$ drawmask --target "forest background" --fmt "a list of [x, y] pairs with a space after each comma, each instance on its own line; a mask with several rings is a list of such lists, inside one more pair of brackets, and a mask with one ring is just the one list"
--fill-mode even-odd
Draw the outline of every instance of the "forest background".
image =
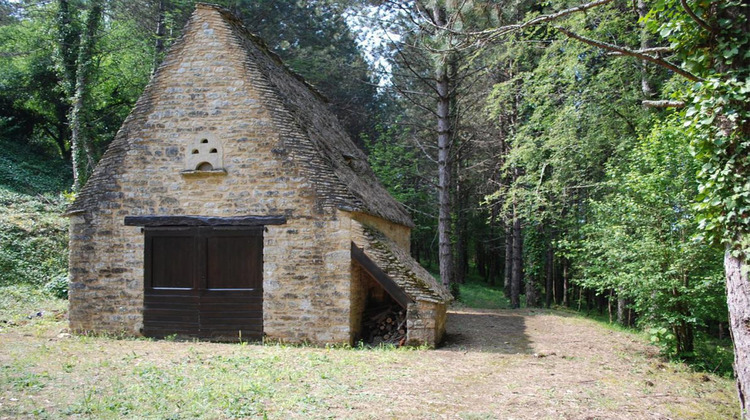
[[[299, 1], [229, 0], [217, 2], [234, 12], [294, 70], [322, 92], [355, 141], [368, 153], [372, 167], [392, 194], [409, 208], [416, 223], [411, 243], [414, 257], [441, 277], [459, 299], [475, 298], [473, 285], [482, 284], [501, 291], [513, 307], [567, 307], [646, 331], [669, 357], [686, 360], [698, 368], [732, 374], [726, 286], [734, 275], [747, 283], [746, 232], [750, 222], [747, 119], [748, 8], [742, 1], [666, 0], [579, 1], [469, 0], [461, 1], [313, 0]], [[0, 200], [6, 212], [0, 220], [0, 285], [27, 284], [64, 292], [67, 266], [65, 221], [55, 215], [84, 183], [192, 11], [196, 2], [184, 0], [0, 0]]]

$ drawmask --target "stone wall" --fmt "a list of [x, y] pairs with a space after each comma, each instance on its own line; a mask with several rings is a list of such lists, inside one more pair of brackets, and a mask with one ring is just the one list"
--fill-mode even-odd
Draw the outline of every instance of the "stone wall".
[[[199, 42], [178, 44], [121, 130], [97, 171], [106, 171], [98, 176], [102, 191], [86, 212], [73, 214], [71, 221], [71, 265], [70, 325], [76, 331], [106, 331], [138, 334], [142, 325], [144, 237], [139, 227], [124, 227], [124, 217], [130, 215], [198, 215], [222, 217], [244, 215], [285, 215], [288, 221], [287, 225], [269, 226], [264, 236], [264, 331], [268, 338], [293, 342], [347, 342], [351, 339], [350, 324], [351, 267], [349, 226], [338, 218], [336, 210], [322, 205], [308, 179], [302, 174], [284, 142], [295, 136], [293, 124], [280, 126], [269, 88], [260, 73], [238, 59], [242, 53], [217, 15], [206, 14], [188, 29]], [[187, 156], [196, 140], [208, 135], [220, 143], [223, 154], [223, 171], [186, 173]]]
[[[350, 213], [352, 219], [362, 224], [370, 226], [378, 230], [387, 236], [408, 253], [410, 252], [411, 238], [411, 228], [403, 225], [397, 224], [381, 218], [376, 217], [363, 213]], [[358, 234], [355, 227], [354, 235]]]
[[70, 223], [70, 253], [69, 264], [71, 281], [69, 291], [69, 316], [71, 328], [78, 332], [99, 331], [120, 332], [128, 334], [139, 334], [142, 326], [143, 284], [143, 238], [139, 228], [135, 227], [114, 228], [112, 221], [121, 210], [113, 203], [108, 203], [101, 213], [95, 215], [89, 214], [72, 216]]
[[439, 345], [442, 341], [445, 330], [445, 324], [447, 316], [447, 304], [422, 301], [418, 301], [409, 305], [407, 309], [407, 339], [406, 343], [409, 345], [426, 345], [432, 347]]

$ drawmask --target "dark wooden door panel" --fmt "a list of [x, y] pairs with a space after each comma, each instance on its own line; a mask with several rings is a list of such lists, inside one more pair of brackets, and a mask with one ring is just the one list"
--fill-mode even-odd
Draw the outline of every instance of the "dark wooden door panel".
[[196, 256], [195, 242], [194, 238], [186, 236], [157, 236], [152, 238], [152, 256], [159, 256], [151, 260], [151, 287], [156, 288], [181, 288], [192, 289], [195, 285], [194, 277], [196, 273], [195, 268], [193, 264]]
[[211, 236], [207, 238], [207, 276], [206, 289], [254, 289], [262, 287], [262, 235], [258, 232], [216, 232]]
[[163, 290], [157, 290], [156, 292], [146, 293], [144, 297], [144, 335], [161, 338], [172, 334], [185, 335], [194, 334], [200, 327], [199, 295], [195, 294], [190, 295], [170, 293]]
[[263, 244], [262, 229], [252, 229], [192, 227], [188, 228], [162, 228], [146, 230], [144, 318], [144, 335], [162, 337], [174, 334], [224, 340], [258, 340], [262, 338], [262, 262]]

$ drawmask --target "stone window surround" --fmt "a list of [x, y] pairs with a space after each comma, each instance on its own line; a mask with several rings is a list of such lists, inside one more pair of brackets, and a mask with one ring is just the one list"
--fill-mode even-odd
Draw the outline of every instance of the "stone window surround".
[[224, 165], [223, 147], [221, 143], [213, 134], [204, 132], [195, 134], [189, 146], [186, 150], [185, 163], [184, 170], [180, 172], [183, 176], [194, 177], [215, 176], [217, 175], [222, 176], [227, 174]]

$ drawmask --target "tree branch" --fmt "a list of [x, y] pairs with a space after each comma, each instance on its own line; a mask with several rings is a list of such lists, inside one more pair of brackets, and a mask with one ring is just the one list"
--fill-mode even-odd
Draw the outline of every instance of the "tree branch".
[[[664, 53], [668, 54], [673, 52], [673, 49], [670, 47], [650, 47], [652, 48], [647, 48], [636, 50], [633, 52], [644, 54], [660, 54]], [[606, 55], [615, 56], [621, 56], [626, 54], [618, 52], [610, 52]]]
[[659, 66], [670, 70], [694, 82], [702, 81], [702, 79], [682, 69], [676, 65], [663, 59], [615, 45], [591, 39], [574, 33], [564, 28], [556, 26], [554, 28], [569, 37], [590, 45], [600, 48], [620, 53], [624, 55], [635, 57], [655, 64]]
[[685, 11], [697, 24], [711, 33], [716, 33], [716, 30], [705, 22], [704, 20], [697, 16], [687, 3], [687, 0], [679, 0], [682, 6]]
[[527, 27], [551, 21], [575, 13], [584, 11], [599, 6], [609, 3], [615, 0], [597, 0], [567, 9], [562, 10], [548, 15], [541, 15], [522, 23], [504, 26], [487, 30], [471, 32], [462, 32], [454, 31], [449, 28], [440, 28], [459, 35], [481, 37], [488, 37], [490, 38], [503, 35], [523, 29]]
[[660, 100], [642, 100], [642, 106], [646, 108], [683, 108], [686, 104], [682, 101]]

